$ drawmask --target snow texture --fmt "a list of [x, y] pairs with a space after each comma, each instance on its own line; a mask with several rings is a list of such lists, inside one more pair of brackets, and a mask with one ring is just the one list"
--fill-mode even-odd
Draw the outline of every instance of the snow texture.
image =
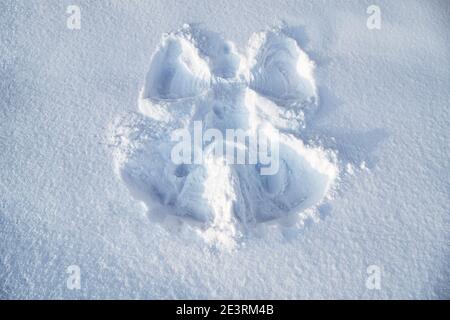
[[[0, 2], [0, 299], [189, 298], [290, 298], [450, 299], [450, 206], [449, 193], [450, 10], [449, 1], [363, 1], [241, 0], [217, 1], [195, 0], [127, 1], [5, 0]], [[283, 161], [278, 175], [256, 176], [254, 166], [229, 165], [207, 153], [203, 165], [174, 166], [167, 160], [173, 128], [192, 128], [198, 119], [210, 128], [280, 130], [280, 155]], [[67, 29], [68, 5], [80, 6], [81, 29]], [[368, 6], [378, 5], [381, 15], [381, 29], [367, 28]], [[68, 289], [69, 266], [80, 267], [80, 290]], [[373, 265], [380, 268], [380, 288], [373, 290], [366, 286]]]
[[[300, 215], [303, 211], [319, 204], [327, 194], [339, 171], [322, 149], [305, 146], [303, 142], [290, 133], [298, 124], [296, 114], [303, 114], [302, 107], [317, 100], [312, 70], [314, 65], [293, 39], [276, 30], [253, 35], [250, 41], [247, 59], [236, 52], [233, 44], [210, 32], [204, 31], [185, 25], [182, 30], [166, 35], [153, 57], [140, 100], [140, 110], [146, 117], [122, 120], [118, 128], [111, 135], [114, 139], [110, 142], [118, 147], [115, 157], [118, 174], [127, 185], [135, 198], [144, 202], [149, 209], [149, 214], [155, 211], [154, 204], [165, 206], [157, 211], [184, 218], [188, 221], [200, 222], [206, 239], [228, 249], [234, 246], [235, 240], [242, 232], [239, 223], [247, 227], [252, 224]], [[217, 129], [225, 137], [227, 129], [241, 129], [252, 139], [256, 139], [258, 133], [264, 132], [273, 142], [276, 138], [280, 155], [277, 166], [270, 175], [264, 175], [262, 163], [227, 165], [225, 155], [212, 153], [212, 145], [218, 141], [200, 143], [205, 155], [201, 164], [174, 164], [171, 155], [176, 144], [170, 137], [170, 133], [180, 128], [185, 128], [195, 134], [195, 120], [205, 129]], [[280, 102], [280, 106], [260, 95], [267, 95], [272, 99]], [[225, 148], [234, 142], [227, 140]], [[238, 146], [247, 149], [248, 145]]]

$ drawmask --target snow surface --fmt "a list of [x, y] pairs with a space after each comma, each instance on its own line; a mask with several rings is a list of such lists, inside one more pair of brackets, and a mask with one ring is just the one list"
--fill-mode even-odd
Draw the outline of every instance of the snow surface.
[[[312, 71], [314, 65], [293, 39], [284, 35], [282, 30], [256, 34], [250, 40], [250, 54], [248, 59], [231, 50], [232, 44], [209, 32], [187, 25], [180, 30], [164, 36], [162, 44], [154, 54], [140, 100], [140, 109], [144, 117], [133, 114], [125, 119], [118, 119], [111, 129], [110, 140], [117, 149], [114, 153], [116, 173], [127, 185], [135, 198], [145, 203], [150, 215], [156, 211], [165, 221], [168, 215], [184, 218], [177, 223], [196, 221], [201, 233], [211, 244], [231, 250], [236, 244], [236, 238], [245, 235], [241, 227], [252, 229], [256, 223], [278, 220], [293, 220], [290, 224], [301, 223], [302, 213], [321, 202], [337, 177], [338, 169], [329, 159], [335, 154], [328, 155], [320, 148], [307, 147], [293, 132], [299, 132], [297, 115], [304, 116], [303, 109], [317, 100]], [[174, 162], [179, 147], [188, 144], [189, 152], [182, 163]], [[270, 141], [272, 157], [250, 161], [251, 156], [267, 155], [268, 147], [265, 136]], [[237, 129], [249, 140], [238, 141], [234, 131], [229, 137], [228, 129]], [[180, 132], [180, 137], [190, 135], [182, 144], [172, 137], [172, 132]], [[237, 154], [231, 154], [236, 147], [246, 152], [239, 163]], [[269, 94], [280, 106], [259, 95]], [[260, 153], [250, 154], [252, 148]], [[200, 149], [204, 160], [199, 157]], [[258, 145], [251, 145], [251, 140]]]
[[[265, 1], [105, 1], [78, 1], [82, 20], [80, 31], [66, 28], [66, 9], [73, 1], [3, 1], [0, 5], [1, 73], [0, 132], [0, 298], [450, 298], [449, 166], [448, 161], [450, 81], [449, 23], [450, 5], [445, 1]], [[197, 168], [171, 168], [163, 143], [180, 123], [189, 126], [197, 118], [216, 128], [270, 125], [282, 131], [280, 154], [285, 161], [279, 175], [260, 178], [244, 167], [237, 169], [212, 160]], [[366, 28], [368, 5], [378, 4], [383, 18], [380, 31]], [[381, 266], [381, 290], [370, 290], [365, 286], [368, 265]], [[68, 265], [81, 266], [81, 290], [69, 290], [66, 285]], [[173, 198], [178, 205], [170, 206], [148, 187], [161, 187], [166, 199]], [[270, 208], [275, 198], [284, 202], [284, 210]], [[244, 228], [238, 215], [250, 217], [251, 224]], [[180, 191], [178, 178], [193, 186]], [[191, 211], [193, 223], [179, 216]], [[253, 186], [244, 191], [241, 184]]]

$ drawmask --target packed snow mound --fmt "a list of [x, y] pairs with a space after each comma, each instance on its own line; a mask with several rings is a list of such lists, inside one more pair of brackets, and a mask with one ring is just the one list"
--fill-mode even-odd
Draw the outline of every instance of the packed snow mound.
[[[331, 151], [307, 145], [294, 134], [304, 127], [303, 106], [316, 103], [316, 90], [312, 73], [313, 64], [292, 38], [274, 31], [254, 35], [250, 41], [248, 58], [240, 55], [233, 44], [216, 34], [189, 26], [166, 36], [153, 57], [139, 103], [140, 114], [132, 114], [117, 119], [113, 126], [113, 142], [115, 146], [115, 161], [117, 173], [126, 184], [134, 198], [145, 203], [150, 213], [158, 211], [160, 220], [180, 219], [196, 229], [208, 242], [231, 247], [243, 231], [254, 225], [299, 214], [321, 203], [328, 193], [338, 174], [335, 156]], [[180, 151], [180, 137], [188, 135], [189, 147]], [[174, 153], [187, 161], [174, 161]]]

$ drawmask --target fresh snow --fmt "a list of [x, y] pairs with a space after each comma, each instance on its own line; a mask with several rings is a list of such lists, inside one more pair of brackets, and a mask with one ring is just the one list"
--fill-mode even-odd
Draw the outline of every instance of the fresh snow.
[[[234, 248], [236, 238], [244, 234], [241, 225], [247, 229], [257, 223], [289, 218], [291, 224], [301, 223], [301, 214], [312, 206], [320, 204], [336, 178], [338, 169], [328, 160], [324, 150], [305, 146], [302, 140], [290, 133], [298, 122], [295, 113], [303, 115], [302, 108], [316, 100], [312, 70], [313, 64], [293, 40], [279, 31], [251, 36], [249, 65], [246, 58], [231, 50], [233, 45], [208, 32], [203, 32], [186, 25], [180, 31], [167, 35], [153, 57], [141, 97], [142, 101], [140, 105], [144, 118], [138, 120], [134, 114], [129, 121], [122, 121], [111, 134], [111, 144], [118, 147], [115, 155], [117, 174], [128, 186], [132, 195], [138, 200], [143, 201], [149, 210], [149, 215], [156, 211], [163, 215], [171, 214], [185, 219], [179, 223], [194, 220], [203, 230], [198, 230], [211, 243], [227, 249]], [[276, 143], [279, 160], [268, 168], [257, 163], [227, 166], [227, 160], [235, 158], [229, 154], [223, 155], [223, 150], [237, 143], [227, 138], [223, 147], [217, 140], [200, 141], [200, 145], [192, 147], [202, 149], [204, 161], [198, 164], [174, 163], [171, 157], [177, 145], [170, 133], [181, 128], [189, 130], [189, 141], [196, 142], [191, 136], [206, 129], [220, 130], [216, 133], [226, 137], [226, 129], [239, 129], [251, 139], [259, 139], [262, 133]], [[280, 106], [258, 95], [270, 93], [271, 98], [279, 102]], [[250, 145], [237, 144], [238, 148], [249, 149]], [[223, 149], [219, 154], [215, 154], [213, 147]], [[164, 206], [156, 209], [153, 203]], [[272, 114], [263, 111], [272, 109]]]
[[[0, 298], [366, 298], [370, 299], [403, 298], [450, 298], [449, 164], [448, 160], [450, 81], [449, 23], [450, 6], [447, 1], [274, 1], [108, 1], [21, 1], [3, 1], [0, 5], [0, 151]], [[187, 128], [191, 133], [199, 120], [206, 128], [241, 129], [255, 133], [259, 128], [269, 136], [279, 130], [280, 170], [276, 175], [259, 176], [257, 165], [230, 165], [201, 145], [206, 160], [200, 165], [175, 165], [169, 157], [174, 142], [169, 138], [175, 129]], [[71, 30], [66, 26], [68, 5], [81, 7], [81, 30]], [[381, 9], [381, 30], [367, 28], [368, 6], [375, 4]], [[71, 290], [67, 283], [72, 265], [80, 268], [80, 289]], [[372, 270], [380, 270], [380, 288], [373, 290], [366, 284]]]

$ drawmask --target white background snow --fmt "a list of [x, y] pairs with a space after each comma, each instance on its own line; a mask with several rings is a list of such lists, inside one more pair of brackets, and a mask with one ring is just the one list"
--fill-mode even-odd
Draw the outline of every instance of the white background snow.
[[[449, 140], [450, 62], [450, 3], [446, 1], [241, 1], [27, 1], [0, 2], [0, 298], [370, 298], [450, 298]], [[319, 111], [308, 125], [307, 137], [337, 151], [342, 171], [334, 199], [318, 209], [320, 218], [294, 233], [268, 227], [247, 237], [234, 251], [219, 251], [183, 233], [171, 232], [148, 218], [145, 208], [130, 196], [129, 190], [114, 172], [112, 156], [106, 137], [107, 129], [116, 116], [137, 111], [138, 96], [150, 64], [150, 58], [164, 33], [179, 29], [185, 23], [201, 23], [206, 29], [217, 32], [243, 50], [251, 34], [283, 23], [293, 29], [305, 51], [316, 63], [315, 75], [320, 97]], [[66, 26], [66, 7], [73, 4], [81, 7], [81, 30], [69, 30]], [[382, 21], [380, 30], [368, 30], [366, 8], [372, 4], [380, 6]], [[381, 290], [369, 290], [366, 286], [367, 268], [371, 265], [381, 266]], [[66, 268], [77, 264], [81, 271], [81, 290], [68, 290]], [[355, 170], [345, 170], [348, 163]]]

